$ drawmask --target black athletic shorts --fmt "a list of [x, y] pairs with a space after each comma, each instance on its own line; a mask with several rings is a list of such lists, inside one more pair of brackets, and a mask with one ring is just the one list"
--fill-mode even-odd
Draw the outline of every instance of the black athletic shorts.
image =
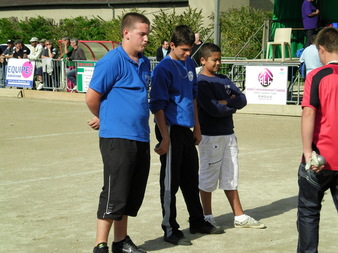
[[104, 167], [104, 183], [100, 197], [97, 215], [98, 219], [106, 219], [121, 220], [123, 215], [136, 216], [143, 200], [149, 173], [150, 161], [150, 147], [149, 142], [142, 142], [124, 139], [114, 138], [100, 138], [100, 146]]

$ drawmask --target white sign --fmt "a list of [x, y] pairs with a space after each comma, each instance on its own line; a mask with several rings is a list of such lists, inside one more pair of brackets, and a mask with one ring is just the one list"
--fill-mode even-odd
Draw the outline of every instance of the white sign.
[[96, 62], [92, 61], [78, 61], [77, 64], [77, 90], [80, 92], [87, 92], [94, 70], [94, 68], [96, 64]]
[[287, 98], [287, 86], [288, 66], [246, 66], [246, 90], [245, 94], [247, 99], [248, 104], [286, 104]]
[[34, 70], [35, 66], [35, 62], [27, 59], [22, 59], [10, 58], [8, 62], [6, 74], [6, 86], [13, 87], [32, 88], [33, 86]]

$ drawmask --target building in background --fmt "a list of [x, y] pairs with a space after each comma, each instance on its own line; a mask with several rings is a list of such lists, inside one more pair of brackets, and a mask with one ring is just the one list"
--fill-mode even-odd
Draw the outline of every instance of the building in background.
[[[65, 18], [74, 18], [80, 16], [95, 17], [99, 17], [104, 20], [109, 20], [118, 16], [127, 10], [134, 8], [144, 11], [146, 16], [152, 21], [153, 14], [159, 13], [160, 9], [164, 11], [172, 11], [173, 7], [178, 15], [182, 12], [189, 6], [193, 9], [202, 9], [205, 18], [204, 23], [207, 24], [211, 22], [208, 17], [214, 13], [215, 9], [215, 0], [94, 0], [52, 0], [0, 0], [0, 18], [12, 17], [16, 17], [20, 20], [40, 15], [44, 17], [53, 19], [58, 23]], [[273, 9], [273, 0], [219, 0], [220, 4], [219, 11], [224, 11], [230, 8], [238, 8], [242, 6], [249, 6], [269, 11]]]

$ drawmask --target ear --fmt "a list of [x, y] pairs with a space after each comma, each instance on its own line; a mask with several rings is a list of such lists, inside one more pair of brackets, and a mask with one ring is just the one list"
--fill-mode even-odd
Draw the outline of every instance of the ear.
[[175, 46], [176, 45], [172, 42], [170, 42], [169, 45], [172, 50]]
[[203, 57], [201, 57], [200, 61], [202, 65], [205, 65], [205, 62], [208, 60]]
[[122, 34], [123, 34], [123, 38], [127, 39], [128, 41], [129, 39], [129, 30], [126, 28], [124, 28]]

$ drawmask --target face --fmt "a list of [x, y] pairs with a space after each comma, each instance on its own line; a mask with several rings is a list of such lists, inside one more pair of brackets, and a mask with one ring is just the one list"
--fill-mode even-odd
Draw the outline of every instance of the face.
[[22, 44], [20, 43], [18, 43], [14, 46], [18, 49], [21, 49], [22, 48]]
[[220, 69], [221, 61], [221, 53], [219, 52], [212, 52], [210, 56], [207, 59], [201, 58], [201, 62], [203, 67], [203, 74], [210, 76], [214, 76], [216, 72]]
[[77, 43], [75, 41], [71, 41], [70, 44], [73, 48], [77, 48]]
[[187, 59], [190, 56], [191, 52], [193, 46], [187, 45], [183, 45], [175, 46], [173, 42], [170, 43], [171, 50], [170, 55], [172, 59], [177, 60], [183, 61]]
[[39, 42], [34, 41], [30, 43], [32, 44], [31, 45], [34, 47], [36, 47], [38, 43]]
[[144, 23], [136, 23], [134, 29], [130, 29], [126, 28], [123, 33], [124, 35], [124, 40], [125, 38], [128, 42], [128, 47], [132, 50], [137, 53], [140, 53], [144, 51], [148, 43], [148, 37], [150, 30], [150, 28], [148, 24]]
[[168, 49], [169, 48], [169, 44], [168, 41], [165, 41], [162, 46], [164, 49]]

